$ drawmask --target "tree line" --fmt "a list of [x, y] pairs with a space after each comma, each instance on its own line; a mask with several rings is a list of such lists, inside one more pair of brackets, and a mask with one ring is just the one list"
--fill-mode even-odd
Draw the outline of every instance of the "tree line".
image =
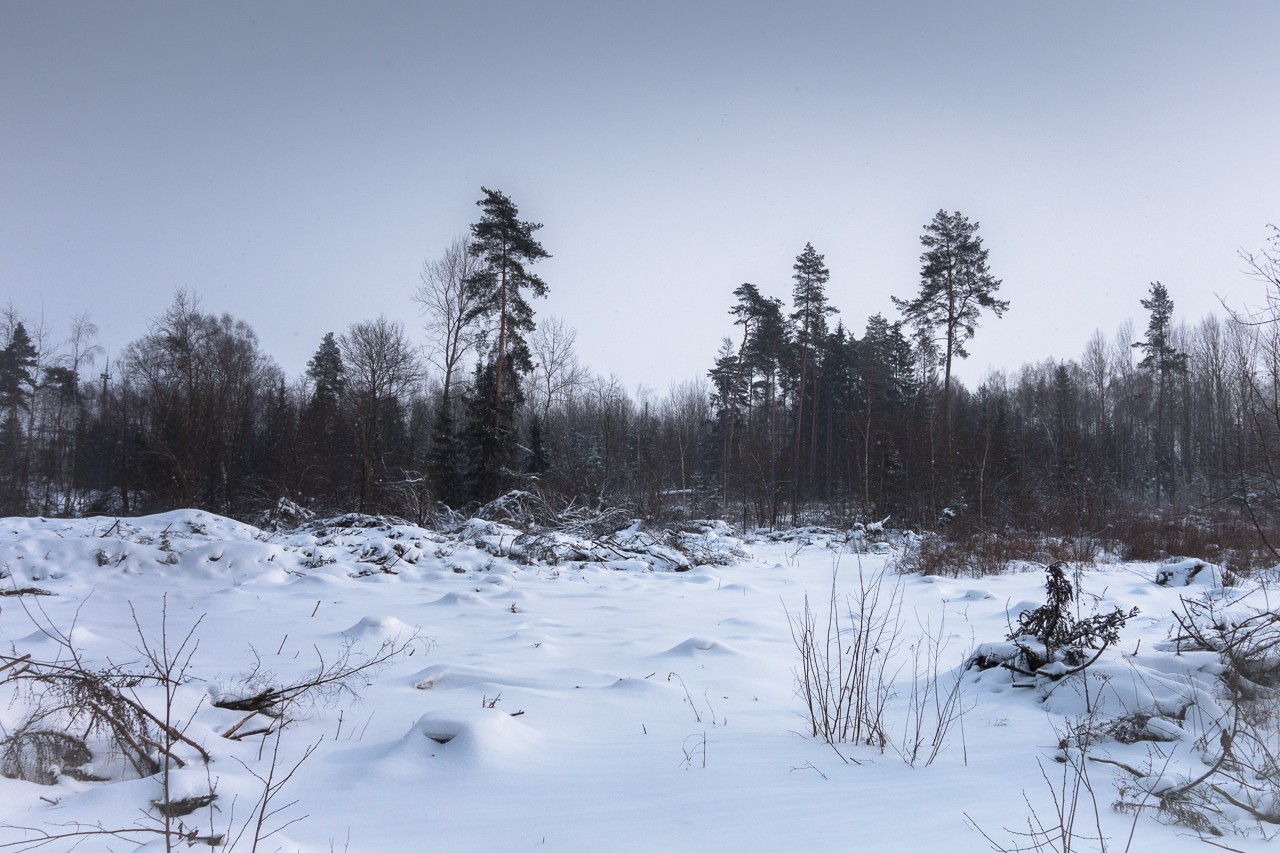
[[288, 378], [242, 320], [203, 311], [195, 294], [180, 292], [121, 357], [104, 366], [91, 319], [75, 317], [63, 342], [9, 310], [0, 319], [0, 514], [139, 513], [188, 506], [249, 518], [286, 500], [322, 512], [390, 513], [425, 522], [444, 508], [466, 509], [515, 488], [537, 491], [553, 505], [622, 508], [639, 517], [722, 517], [748, 526], [892, 519], [904, 526], [961, 525], [975, 530], [1100, 531], [1120, 512], [1197, 507], [1268, 519], [1276, 509], [1280, 428], [1280, 237], [1243, 258], [1267, 289], [1265, 307], [1187, 323], [1177, 318], [1169, 289], [1157, 281], [1134, 295], [1149, 317], [1145, 332], [1124, 325], [1109, 339], [1098, 331], [1078, 359], [1046, 361], [992, 374], [971, 390], [952, 371], [982, 322], [1007, 312], [976, 221], [942, 210], [922, 229], [919, 290], [893, 299], [901, 317], [873, 316], [855, 333], [826, 295], [830, 276], [823, 254], [806, 244], [795, 259], [788, 303], [750, 282], [726, 292], [725, 338], [703, 376], [675, 383], [664, 393], [628, 388], [578, 361], [572, 329], [554, 317], [534, 318], [533, 301], [549, 289], [533, 268], [549, 254], [508, 196], [484, 187], [478, 220], [438, 258], [427, 260], [413, 298], [421, 310], [423, 345], [399, 321], [380, 316], [322, 336], [303, 376]]

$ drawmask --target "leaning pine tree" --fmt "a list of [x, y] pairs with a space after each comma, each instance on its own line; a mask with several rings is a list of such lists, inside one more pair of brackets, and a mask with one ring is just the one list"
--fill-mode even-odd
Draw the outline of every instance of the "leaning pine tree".
[[519, 380], [534, 368], [526, 336], [535, 329], [533, 313], [524, 293], [545, 297], [548, 285], [526, 267], [550, 256], [533, 236], [542, 225], [519, 220], [517, 207], [505, 194], [482, 187], [484, 197], [476, 203], [484, 210], [479, 221], [471, 226], [470, 252], [479, 265], [466, 279], [467, 290], [474, 300], [469, 320], [488, 319], [496, 335], [485, 361], [477, 367], [477, 378], [468, 406], [473, 498], [489, 500], [501, 489], [504, 471], [510, 470], [510, 462], [516, 442], [516, 415], [523, 398]]

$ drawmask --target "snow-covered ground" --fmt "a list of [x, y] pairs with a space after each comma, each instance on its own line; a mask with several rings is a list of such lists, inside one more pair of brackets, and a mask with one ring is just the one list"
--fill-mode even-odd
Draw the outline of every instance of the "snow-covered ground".
[[[820, 533], [787, 541], [732, 539], [724, 528], [709, 529], [698, 543], [720, 563], [683, 569], [659, 544], [612, 541], [610, 554], [562, 543], [560, 564], [522, 564], [507, 557], [516, 531], [477, 522], [454, 537], [403, 525], [318, 526], [274, 533], [198, 511], [128, 519], [0, 519], [0, 584], [50, 592], [0, 598], [0, 652], [66, 662], [69, 643], [89, 669], [114, 665], [145, 672], [143, 644], [186, 665], [171, 701], [146, 681], [126, 689], [159, 717], [168, 703], [175, 726], [212, 756], [207, 764], [185, 743], [174, 748], [187, 765], [171, 772], [170, 799], [214, 793], [218, 799], [181, 820], [204, 835], [226, 833], [237, 849], [270, 851], [539, 850], [989, 850], [980, 828], [1005, 847], [1026, 846], [1027, 819], [1057, 820], [1047, 776], [1062, 797], [1059, 739], [1092, 708], [1096, 723], [1127, 712], [1154, 715], [1168, 742], [1096, 740], [1087, 766], [1096, 796], [1081, 793], [1075, 831], [1092, 836], [1099, 820], [1111, 850], [1191, 850], [1205, 846], [1191, 829], [1112, 810], [1119, 778], [1159, 787], [1209, 769], [1211, 720], [1217, 657], [1209, 651], [1176, 654], [1168, 635], [1182, 598], [1217, 594], [1213, 566], [1184, 586], [1155, 584], [1160, 565], [1109, 565], [1080, 572], [1085, 611], [1139, 608], [1113, 647], [1083, 675], [1021, 688], [1007, 669], [959, 669], [975, 647], [1004, 641], [1019, 613], [1045, 601], [1045, 573], [1038, 567], [992, 577], [955, 579], [894, 574], [892, 552], [856, 554]], [[795, 677], [801, 661], [791, 631], [808, 595], [823, 631], [834, 571], [842, 610], [862, 582], [882, 578], [881, 614], [899, 600], [897, 644], [882, 650], [893, 689], [884, 712], [886, 744], [830, 744], [812, 736]], [[54, 785], [0, 778], [0, 845], [79, 830], [156, 828], [161, 777], [140, 778], [101, 749], [80, 771], [113, 781], [76, 780], [62, 772]], [[273, 718], [213, 705], [310, 678], [323, 665], [354, 665], [389, 648], [395, 656], [347, 683], [352, 690], [303, 695], [288, 705], [281, 736], [223, 737], [275, 724]], [[943, 688], [960, 677], [959, 713], [933, 763], [903, 760], [912, 732], [913, 677], [935, 667]], [[11, 678], [0, 706], [4, 735], [18, 731], [38, 699], [29, 682]], [[156, 835], [59, 839], [45, 850], [165, 849]], [[1247, 816], [1229, 808], [1218, 817], [1233, 848], [1265, 850]], [[276, 785], [311, 751], [273, 797], [259, 831], [255, 823], [267, 777]], [[927, 740], [937, 717], [928, 705], [920, 717]], [[1145, 771], [1143, 781], [1106, 760]]]

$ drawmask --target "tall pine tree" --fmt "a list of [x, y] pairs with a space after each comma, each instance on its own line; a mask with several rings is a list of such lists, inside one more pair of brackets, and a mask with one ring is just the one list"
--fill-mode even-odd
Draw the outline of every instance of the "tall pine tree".
[[822, 347], [827, 330], [826, 317], [838, 311], [828, 303], [825, 288], [830, 276], [822, 255], [817, 253], [811, 243], [807, 243], [793, 266], [793, 312], [790, 317], [795, 325], [799, 373], [796, 404], [795, 428], [792, 447], [792, 519], [797, 517], [799, 494], [811, 488], [813, 481], [817, 432], [817, 354]]
[[944, 448], [950, 445], [950, 421], [953, 360], [969, 356], [964, 344], [975, 335], [978, 318], [984, 309], [1001, 318], [1010, 303], [994, 297], [1002, 282], [991, 275], [988, 264], [988, 252], [977, 233], [979, 225], [958, 212], [949, 213], [939, 210], [920, 238], [925, 250], [921, 255], [921, 285], [919, 294], [909, 301], [893, 297], [893, 302], [909, 321], [921, 329], [941, 334], [944, 373], [943, 386], [943, 410]]
[[[469, 250], [479, 267], [466, 278], [466, 285], [474, 303], [469, 319], [488, 318], [497, 332], [486, 363], [477, 367], [477, 379], [468, 402], [474, 487], [480, 500], [491, 499], [501, 486], [501, 472], [508, 470], [516, 434], [515, 414], [523, 400], [519, 379], [533, 369], [530, 350], [525, 336], [534, 330], [533, 312], [524, 293], [543, 298], [548, 290], [545, 282], [526, 267], [550, 256], [533, 235], [542, 225], [519, 219], [517, 207], [504, 193], [481, 187], [485, 197], [476, 202], [484, 213], [471, 228], [472, 239]], [[482, 418], [488, 423], [475, 423]]]
[[1157, 505], [1173, 490], [1174, 450], [1172, 422], [1169, 412], [1169, 385], [1173, 376], [1186, 373], [1189, 366], [1189, 356], [1175, 347], [1172, 340], [1174, 303], [1164, 285], [1157, 281], [1150, 284], [1150, 298], [1141, 300], [1141, 305], [1151, 313], [1144, 339], [1133, 343], [1133, 347], [1142, 351], [1144, 355], [1138, 366], [1153, 373], [1156, 381], [1155, 395], [1156, 427], [1154, 447], [1156, 456], [1155, 499]]

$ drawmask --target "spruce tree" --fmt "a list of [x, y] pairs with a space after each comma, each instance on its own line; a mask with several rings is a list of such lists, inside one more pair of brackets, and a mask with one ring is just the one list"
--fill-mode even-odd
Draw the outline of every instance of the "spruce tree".
[[427, 466], [437, 500], [450, 507], [458, 506], [462, 499], [462, 470], [460, 462], [462, 452], [458, 442], [452, 407], [443, 403], [437, 408], [432, 425], [430, 444], [427, 460]]
[[527, 473], [536, 477], [545, 473], [550, 467], [550, 463], [541, 419], [535, 416], [530, 419], [528, 449], [525, 469]]
[[355, 476], [349, 467], [354, 449], [354, 439], [347, 421], [342, 415], [347, 386], [347, 372], [335, 334], [328, 331], [307, 366], [306, 377], [311, 383], [311, 394], [303, 403], [299, 434], [301, 450], [306, 459], [302, 480], [315, 498], [323, 497], [325, 508], [337, 508], [347, 497], [347, 486]]
[[[895, 421], [902, 421], [903, 401], [912, 393], [914, 353], [902, 330], [902, 322], [890, 323], [880, 314], [875, 314], [867, 320], [863, 338], [856, 343], [856, 366], [861, 394], [860, 413], [856, 421], [862, 441], [860, 465], [862, 472], [862, 500], [864, 512], [883, 511], [888, 460], [894, 457], [894, 443], [891, 429]], [[873, 481], [878, 485], [873, 496]], [[871, 455], [876, 448], [876, 459]]]
[[17, 322], [10, 332], [8, 344], [0, 352], [0, 513], [18, 515], [27, 511], [27, 488], [30, 465], [31, 435], [24, 436], [19, 411], [28, 410], [35, 387], [35, 367], [37, 363], [37, 351], [22, 322]]
[[1139, 367], [1165, 374], [1186, 372], [1189, 358], [1185, 352], [1178, 351], [1172, 344], [1172, 323], [1174, 303], [1164, 285], [1157, 281], [1150, 284], [1150, 298], [1141, 300], [1141, 305], [1151, 313], [1144, 340], [1133, 343], [1133, 347], [1143, 351], [1144, 357], [1139, 363]]
[[493, 360], [476, 366], [473, 385], [466, 398], [467, 423], [463, 436], [468, 462], [466, 482], [461, 485], [460, 491], [470, 501], [483, 503], [498, 496], [506, 485], [507, 477], [513, 469], [516, 443], [514, 439], [516, 410], [525, 401], [517, 383], [511, 383], [506, 394], [499, 398], [496, 391], [496, 366]]
[[316, 352], [308, 362], [306, 376], [313, 383], [311, 399], [312, 404], [321, 409], [333, 409], [344, 394], [346, 380], [345, 370], [340, 349], [333, 332], [327, 332]]
[[1173, 460], [1174, 451], [1172, 429], [1172, 420], [1169, 416], [1169, 384], [1172, 376], [1186, 373], [1189, 366], [1189, 355], [1173, 347], [1172, 336], [1174, 303], [1164, 285], [1157, 281], [1150, 284], [1150, 298], [1141, 300], [1141, 305], [1151, 313], [1144, 340], [1133, 343], [1133, 347], [1143, 351], [1144, 357], [1139, 363], [1139, 367], [1150, 371], [1156, 378], [1156, 426], [1155, 445], [1156, 457], [1155, 502], [1159, 506], [1163, 495], [1172, 492]]
[[17, 322], [11, 330], [8, 343], [0, 353], [0, 408], [10, 411], [25, 408], [34, 388], [34, 369], [37, 362], [37, 350], [22, 322]]

